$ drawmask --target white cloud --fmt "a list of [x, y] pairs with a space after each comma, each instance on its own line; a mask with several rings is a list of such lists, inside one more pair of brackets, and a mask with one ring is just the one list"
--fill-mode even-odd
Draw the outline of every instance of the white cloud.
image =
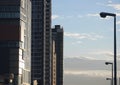
[[67, 37], [78, 39], [83, 39], [96, 40], [103, 38], [103, 36], [93, 33], [87, 34], [88, 33], [84, 33], [78, 34], [80, 33], [74, 33], [66, 32], [63, 34]]
[[[91, 60], [103, 60], [112, 61], [113, 60], [114, 52], [113, 54], [113, 49], [109, 50], [101, 49], [91, 49], [87, 51], [83, 53], [84, 52], [80, 52], [80, 53], [76, 55], [77, 54], [70, 56], [65, 56], [65, 58], [74, 58], [83, 59], [88, 60], [86, 59]], [[117, 59], [120, 60], [120, 51], [118, 51], [117, 54]], [[85, 43], [81, 43], [83, 47], [84, 44]], [[104, 46], [104, 45], [103, 44], [103, 46]]]
[[102, 3], [96, 3], [96, 5], [104, 6], [111, 7], [114, 9], [119, 11], [120, 9], [120, 4], [113, 4], [111, 0], [109, 0], [107, 5]]
[[120, 4], [108, 4], [107, 6], [114, 8], [116, 10], [120, 10]]
[[109, 19], [113, 18], [108, 16], [105, 18], [101, 18], [99, 14], [100, 13], [95, 13], [91, 14], [87, 14], [86, 16], [89, 17], [97, 17], [101, 19], [111, 20]]
[[57, 18], [62, 19], [70, 19], [74, 18], [74, 16], [68, 15], [67, 16], [63, 15], [59, 16], [61, 15], [52, 15], [52, 17], [53, 21], [55, 19], [59, 19]]
[[[102, 60], [113, 60], [114, 52], [113, 50], [109, 51], [111, 50], [96, 50], [94, 51], [95, 50], [91, 51], [89, 55], [92, 54], [94, 56], [99, 56], [97, 55], [101, 56]], [[117, 57], [119, 61], [120, 59], [120, 53], [118, 52], [117, 51]], [[97, 60], [100, 58], [96, 59]]]
[[111, 51], [99, 50], [94, 51], [96, 52], [92, 52], [92, 54], [97, 54], [97, 55], [101, 54], [105, 54], [108, 55], [113, 56], [113, 52]]
[[84, 75], [92, 77], [105, 77], [105, 76], [109, 77], [111, 74], [111, 72], [106, 70], [86, 70], [88, 71], [84, 70], [76, 71], [70, 70], [66, 70], [65, 69], [64, 74], [71, 75], [80, 75], [78, 76], [83, 75]]
[[72, 71], [70, 70], [75, 71], [83, 71], [94, 70], [92, 71], [97, 70], [106, 70], [106, 68], [105, 66], [104, 68], [105, 60], [98, 60], [88, 59], [85, 57], [86, 58], [82, 57], [84, 58], [65, 58], [64, 61], [64, 70], [67, 71]]
[[[109, 66], [105, 65], [106, 60], [90, 60], [86, 59], [83, 57], [85, 59], [73, 58], [68, 58], [64, 59], [64, 84], [67, 85], [77, 85], [81, 84], [86, 85], [107, 85], [111, 83], [107, 81], [106, 82], [106, 77], [111, 77], [111, 66]], [[118, 72], [117, 70], [118, 77], [120, 76], [120, 72], [119, 68], [120, 70], [119, 66], [118, 67]], [[118, 61], [118, 66], [119, 64], [120, 62]], [[113, 61], [108, 61], [111, 62]]]
[[115, 24], [119, 24], [120, 26], [120, 21], [116, 21], [118, 22]]
[[108, 3], [113, 3], [111, 2], [113, 1], [109, 0]]
[[71, 43], [74, 45], [78, 44], [82, 44], [82, 41], [78, 41]]
[[96, 17], [100, 15], [97, 13], [95, 14], [87, 14], [87, 16], [94, 17]]
[[120, 13], [116, 13], [117, 16], [120, 16]]
[[53, 20], [59, 18], [59, 15], [52, 15], [52, 18]]

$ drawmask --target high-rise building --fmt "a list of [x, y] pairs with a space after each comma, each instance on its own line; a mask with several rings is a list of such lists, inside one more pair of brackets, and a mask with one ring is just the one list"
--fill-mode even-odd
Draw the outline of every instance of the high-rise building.
[[0, 84], [3, 83], [5, 84], [3, 85], [8, 85], [8, 83], [12, 83], [15, 85], [30, 85], [31, 81], [31, 45], [31, 0], [0, 0], [0, 58], [1, 56], [0, 63]]
[[37, 80], [38, 84], [39, 85], [50, 85], [51, 83], [51, 0], [32, 0], [32, 81]]
[[63, 85], [63, 27], [62, 29], [60, 25], [55, 25], [55, 28], [52, 29], [52, 38], [55, 42], [55, 46], [56, 60], [56, 85]]

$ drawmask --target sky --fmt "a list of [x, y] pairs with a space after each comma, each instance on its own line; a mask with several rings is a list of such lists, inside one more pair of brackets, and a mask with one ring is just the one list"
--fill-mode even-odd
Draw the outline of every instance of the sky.
[[111, 66], [106, 66], [105, 63], [106, 61], [111, 62], [113, 62], [113, 55], [114, 43], [113, 39], [114, 39], [113, 35], [114, 31], [114, 18], [112, 17], [101, 18], [99, 15], [100, 12], [104, 12], [115, 13], [117, 16], [116, 22], [117, 26], [116, 25], [117, 35], [117, 50], [118, 70], [118, 77], [120, 76], [119, 73], [120, 66], [119, 62], [120, 58], [120, 37], [119, 39], [120, 33], [120, 1], [118, 0], [52, 0], [52, 26], [57, 25], [59, 24], [64, 30], [64, 85], [109, 85], [111, 81], [105, 81], [106, 77], [110, 77], [111, 75]]

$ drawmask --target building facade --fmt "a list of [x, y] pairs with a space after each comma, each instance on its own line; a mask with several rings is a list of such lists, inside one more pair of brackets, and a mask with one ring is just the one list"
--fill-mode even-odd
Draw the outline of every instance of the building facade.
[[0, 58], [1, 56], [0, 63], [0, 69], [1, 67], [0, 74], [0, 84], [5, 85], [9, 85], [7, 84], [11, 83], [14, 85], [31, 85], [31, 0], [0, 0]]
[[32, 74], [31, 78], [32, 76], [32, 81], [37, 80], [38, 85], [51, 85], [51, 43], [52, 45], [51, 40], [51, 0], [32, 0]]
[[51, 81], [52, 79], [51, 84], [52, 85], [56, 85], [56, 71], [57, 73], [56, 68], [56, 57], [55, 46], [55, 42], [56, 41], [52, 40], [52, 56], [51, 60], [52, 58], [52, 63], [51, 68], [52, 66], [51, 77]]
[[52, 29], [52, 38], [55, 42], [55, 46], [56, 60], [56, 85], [63, 85], [63, 35], [64, 31], [63, 33], [63, 27], [62, 29], [60, 25], [55, 25], [55, 28]]

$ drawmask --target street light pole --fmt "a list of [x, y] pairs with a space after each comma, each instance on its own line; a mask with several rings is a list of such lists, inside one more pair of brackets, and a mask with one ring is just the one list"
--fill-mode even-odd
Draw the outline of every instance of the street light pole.
[[111, 68], [112, 70], [111, 75], [112, 73], [111, 78], [112, 76], [111, 81], [111, 85], [113, 85], [113, 63], [111, 62], [105, 62], [106, 65], [111, 64], [112, 68]]
[[117, 85], [117, 63], [116, 56], [117, 58], [116, 51], [116, 16], [114, 16], [114, 85]]
[[112, 79], [110, 78], [106, 78], [106, 80], [110, 80], [111, 82], [111, 84], [109, 85], [114, 85], [112, 83]]
[[117, 85], [117, 58], [116, 60], [117, 56], [116, 53], [117, 55], [116, 51], [117, 53], [116, 44], [116, 14], [111, 13], [101, 12], [100, 15], [103, 19], [104, 18], [107, 16], [111, 16], [114, 17], [114, 85]]

